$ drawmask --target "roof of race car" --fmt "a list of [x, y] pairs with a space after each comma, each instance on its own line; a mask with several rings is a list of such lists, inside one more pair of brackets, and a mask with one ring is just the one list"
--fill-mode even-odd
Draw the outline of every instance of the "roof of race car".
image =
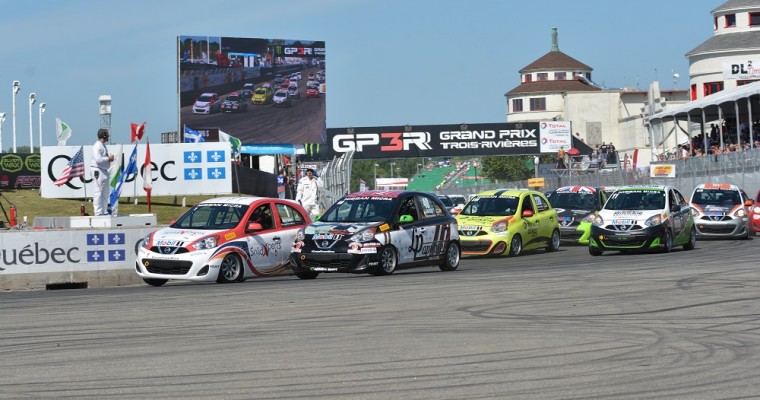
[[518, 197], [524, 193], [541, 193], [536, 191], [527, 189], [492, 189], [494, 190], [489, 190], [478, 193], [476, 196], [481, 197], [501, 197], [499, 196], [508, 197]]
[[220, 197], [204, 200], [198, 204], [215, 203], [238, 204], [249, 205], [261, 199], [266, 199], [263, 197], [250, 196], [240, 197], [234, 197], [231, 196], [227, 197]]
[[655, 190], [664, 191], [671, 187], [670, 186], [662, 185], [625, 185], [627, 186], [622, 186], [617, 189], [617, 191], [642, 190]]
[[410, 191], [396, 190], [370, 190], [366, 191], [362, 191], [348, 194], [345, 198], [370, 197], [379, 197], [394, 198], [398, 197], [404, 193], [408, 193]]
[[738, 186], [733, 184], [723, 183], [705, 183], [698, 185], [695, 189], [712, 189], [733, 190], [740, 190]]
[[587, 186], [565, 186], [556, 189], [555, 192], [562, 193], [596, 193], [598, 189], [593, 187]]

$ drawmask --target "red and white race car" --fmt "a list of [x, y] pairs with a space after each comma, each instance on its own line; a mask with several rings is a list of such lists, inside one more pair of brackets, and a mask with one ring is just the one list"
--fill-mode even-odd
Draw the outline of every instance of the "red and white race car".
[[161, 286], [169, 280], [214, 281], [221, 283], [240, 282], [252, 277], [262, 277], [293, 273], [287, 264], [296, 233], [311, 222], [309, 215], [299, 203], [286, 199], [255, 197], [221, 197], [203, 201], [189, 210], [168, 227], [160, 229], [147, 235], [138, 250], [135, 268], [138, 275], [149, 285]]

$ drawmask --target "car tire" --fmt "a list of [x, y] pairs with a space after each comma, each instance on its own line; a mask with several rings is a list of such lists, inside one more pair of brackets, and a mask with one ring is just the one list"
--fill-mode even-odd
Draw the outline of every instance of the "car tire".
[[299, 271], [295, 272], [295, 275], [300, 279], [307, 280], [311, 280], [317, 278], [320, 272], [316, 272], [307, 270], [301, 270], [303, 271]]
[[601, 256], [603, 253], [603, 251], [593, 247], [589, 246], [589, 254], [592, 256]]
[[377, 266], [372, 273], [372, 274], [377, 276], [388, 275], [392, 274], [395, 271], [398, 261], [397, 255], [395, 249], [391, 246], [387, 246], [382, 249], [380, 253], [379, 262]]
[[450, 242], [444, 254], [444, 258], [443, 263], [439, 265], [440, 271], [453, 271], [457, 270], [459, 264], [461, 259], [461, 248], [457, 242]]
[[549, 243], [546, 249], [549, 252], [554, 252], [558, 250], [560, 246], [561, 238], [559, 230], [555, 229], [552, 233]]
[[143, 278], [144, 282], [149, 285], [156, 287], [159, 287], [164, 285], [164, 284], [168, 282], [168, 279], [159, 279], [147, 278]]
[[696, 246], [696, 230], [693, 226], [690, 233], [690, 236], [688, 242], [683, 245], [683, 249], [686, 250], [693, 250]]
[[668, 253], [672, 251], [673, 243], [673, 239], [672, 234], [669, 228], [666, 228], [666, 229], [663, 241], [663, 250], [662, 248], [663, 253]]
[[225, 256], [220, 265], [217, 279], [217, 283], [233, 283], [241, 279], [244, 274], [243, 265], [240, 258], [235, 254], [230, 253]]
[[510, 241], [510, 245], [508, 255], [512, 257], [516, 257], [519, 256], [522, 250], [522, 243], [520, 235], [516, 234], [515, 234]]

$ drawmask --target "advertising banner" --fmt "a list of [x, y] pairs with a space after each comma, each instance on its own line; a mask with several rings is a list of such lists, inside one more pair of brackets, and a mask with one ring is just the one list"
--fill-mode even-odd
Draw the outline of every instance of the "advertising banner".
[[3, 233], [3, 245], [0, 251], [0, 277], [7, 274], [15, 274], [128, 269], [133, 269], [136, 258], [137, 248], [146, 234], [150, 233], [156, 227], [136, 228], [121, 228], [116, 229], [96, 230], [53, 230], [26, 232], [11, 232]]
[[570, 121], [548, 121], [544, 122], [540, 122], [540, 132], [541, 140], [540, 153], [556, 153], [562, 147], [566, 151], [573, 147], [572, 142], [572, 126]]
[[676, 164], [658, 164], [652, 166], [650, 170], [650, 177], [676, 177]]
[[592, 152], [590, 148], [571, 135], [571, 125], [569, 121], [546, 122], [502, 123], [451, 125], [395, 126], [346, 128], [328, 128], [328, 146], [309, 145], [305, 147], [305, 159], [329, 159], [333, 156], [353, 151], [355, 159], [401, 158], [408, 157], [435, 157], [501, 155], [535, 155], [545, 152], [555, 152], [561, 144], [567, 150], [573, 147], [577, 147], [582, 155]]
[[185, 142], [189, 132], [207, 135], [220, 130], [239, 139], [243, 145], [324, 143], [326, 122], [326, 85], [325, 45], [323, 41], [188, 35], [177, 36], [177, 58], [180, 131], [185, 133]]
[[745, 59], [743, 60], [736, 60], [732, 62], [723, 62], [722, 66], [723, 76], [724, 79], [751, 80], [760, 79], [760, 64], [751, 59]]
[[[153, 182], [152, 196], [207, 194], [226, 194], [232, 191], [231, 175], [230, 148], [228, 143], [212, 142], [208, 143], [178, 144], [151, 144], [151, 173]], [[60, 177], [70, 160], [81, 146], [43, 146], [42, 151], [41, 195], [46, 198], [75, 198], [90, 197], [94, 189], [91, 164], [91, 146], [85, 146], [84, 156], [85, 176], [74, 178], [59, 187], [53, 183]], [[141, 197], [147, 195], [143, 188], [143, 166], [146, 154], [146, 144], [138, 144], [136, 156], [136, 173], [125, 174], [120, 197]], [[129, 158], [135, 145], [123, 145], [123, 158], [113, 162], [121, 162], [124, 171], [128, 170]], [[109, 150], [115, 154], [117, 145], [110, 145]]]
[[40, 188], [40, 154], [19, 154], [5, 153], [0, 155], [0, 190], [25, 189]]

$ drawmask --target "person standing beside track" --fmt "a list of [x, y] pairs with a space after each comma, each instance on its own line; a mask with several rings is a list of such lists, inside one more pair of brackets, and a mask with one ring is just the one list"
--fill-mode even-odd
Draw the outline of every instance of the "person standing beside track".
[[306, 172], [306, 176], [301, 178], [298, 182], [296, 198], [295, 200], [302, 204], [306, 211], [313, 216], [319, 215], [320, 211], [318, 204], [318, 198], [320, 190], [323, 186], [323, 183], [319, 177], [315, 176], [315, 173], [313, 169], [309, 168]]
[[98, 139], [93, 145], [91, 166], [92, 170], [92, 175], [95, 185], [93, 193], [93, 198], [94, 216], [108, 215], [108, 206], [110, 194], [109, 177], [109, 171], [110, 164], [114, 159], [114, 155], [108, 153], [105, 143], [109, 138], [109, 133], [107, 129], [100, 128], [97, 133]]

